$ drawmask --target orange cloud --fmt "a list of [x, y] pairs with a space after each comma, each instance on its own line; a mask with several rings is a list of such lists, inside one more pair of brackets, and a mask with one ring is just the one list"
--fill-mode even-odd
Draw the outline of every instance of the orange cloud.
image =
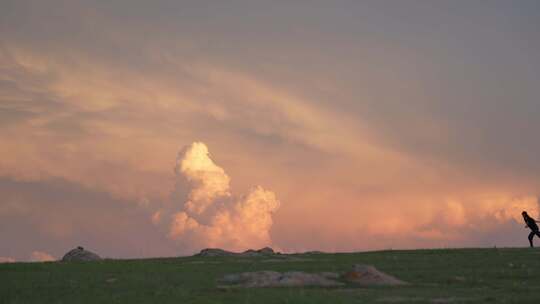
[[[521, 208], [538, 215], [534, 183], [520, 178], [503, 183], [487, 177], [475, 178], [463, 164], [425, 158], [398, 145], [392, 145], [363, 118], [370, 113], [349, 113], [347, 109], [321, 102], [324, 97], [293, 92], [256, 74], [232, 68], [225, 63], [202, 59], [186, 64], [181, 54], [172, 50], [163, 56], [158, 50], [149, 48], [148, 68], [143, 75], [125, 66], [72, 52], [64, 59], [66, 54], [39, 52], [19, 46], [8, 46], [0, 53], [0, 63], [6, 72], [1, 76], [25, 90], [0, 96], [9, 109], [24, 109], [28, 116], [0, 129], [0, 142], [5, 156], [0, 159], [0, 175], [22, 180], [42, 180], [60, 178], [94, 189], [105, 191], [151, 210], [161, 207], [150, 220], [157, 225], [168, 224], [167, 234], [175, 241], [199, 242], [199, 246], [221, 246], [231, 248], [254, 247], [273, 243], [285, 249], [300, 245], [317, 249], [313, 231], [326, 236], [321, 245], [330, 248], [377, 248], [388, 246], [400, 238], [405, 245], [417, 244], [418, 240], [467, 240], [470, 231], [494, 231], [497, 224], [520, 221]], [[175, 156], [177, 142], [191, 142], [193, 138], [202, 138], [213, 147], [220, 163], [235, 180], [233, 186], [228, 174], [210, 158], [205, 144], [197, 143], [178, 155], [176, 175], [189, 189], [181, 207], [172, 211], [165, 206], [175, 182], [171, 177], [168, 160]], [[419, 132], [428, 139], [445, 137], [446, 133], [423, 121], [410, 132]], [[59, 238], [69, 236], [70, 226], [50, 224], [48, 228]], [[290, 229], [299, 231], [297, 238], [287, 243]], [[243, 196], [233, 196], [233, 187], [247, 193]], [[361, 102], [365, 96], [360, 93], [349, 98]], [[269, 185], [270, 191], [257, 187], [249, 189], [254, 184]], [[286, 203], [274, 214], [280, 204], [274, 192]]]
[[40, 262], [55, 261], [56, 259], [51, 255], [45, 252], [41, 251], [33, 251], [31, 254], [30, 260], [36, 262]]
[[13, 263], [17, 261], [13, 258], [9, 257], [0, 257], [0, 263]]

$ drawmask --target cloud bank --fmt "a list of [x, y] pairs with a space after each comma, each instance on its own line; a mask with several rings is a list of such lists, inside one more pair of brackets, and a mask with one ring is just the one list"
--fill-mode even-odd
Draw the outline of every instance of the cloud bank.
[[[176, 211], [170, 216], [171, 220], [168, 233], [169, 238], [179, 242], [185, 251], [199, 250], [203, 247], [218, 247], [230, 250], [241, 250], [272, 245], [270, 231], [273, 222], [272, 215], [276, 212], [280, 205], [274, 193], [259, 186], [253, 187], [245, 194], [237, 196], [231, 193], [229, 175], [211, 159], [207, 146], [201, 142], [195, 142], [178, 153], [175, 171], [177, 180], [175, 192], [177, 197], [184, 200], [181, 209]], [[152, 217], [152, 221], [157, 224], [162, 218], [162, 211], [157, 211]]]
[[[313, 0], [309, 7], [296, 3], [207, 3], [203, 0], [84, 2], [0, 1], [0, 194], [0, 240], [0, 256], [26, 261], [37, 247], [59, 258], [67, 249], [81, 244], [109, 257], [177, 256], [179, 250], [205, 246], [239, 247], [270, 243], [287, 251], [318, 249], [332, 251], [453, 246], [528, 246], [519, 213], [525, 208], [534, 216], [540, 191], [538, 73], [540, 69], [538, 29], [539, 11], [533, 1], [517, 5], [495, 4], [489, 9], [473, 4], [384, 3], [380, 1], [357, 1], [328, 5], [328, 1]], [[197, 138], [211, 147], [219, 166], [203, 153], [180, 153], [175, 176], [171, 176], [170, 161], [177, 155], [178, 143], [190, 143]], [[274, 192], [284, 203], [276, 213]]]
[[33, 251], [31, 254], [30, 261], [37, 262], [41, 262], [54, 261], [56, 260], [53, 256], [48, 253], [41, 251]]
[[[28, 261], [35, 262], [43, 262], [54, 261], [56, 260], [53, 256], [48, 253], [41, 251], [33, 251], [30, 255]], [[10, 257], [6, 257], [0, 256], [0, 263], [14, 263], [18, 261], [14, 258]]]
[[13, 258], [9, 257], [0, 257], [0, 263], [13, 263], [17, 261]]

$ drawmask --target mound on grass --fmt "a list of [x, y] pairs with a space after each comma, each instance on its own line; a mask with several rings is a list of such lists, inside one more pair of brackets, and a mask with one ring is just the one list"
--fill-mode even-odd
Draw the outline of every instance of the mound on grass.
[[310, 273], [299, 271], [290, 271], [282, 273], [274, 271], [266, 271], [246, 272], [226, 275], [217, 282], [220, 283], [219, 288], [239, 287], [246, 288], [269, 287], [303, 287], [308, 286], [331, 287], [346, 285], [342, 281], [362, 286], [392, 286], [405, 285], [408, 284], [392, 276], [378, 270], [374, 267], [369, 265], [360, 265], [358, 264], [353, 266], [353, 270], [340, 274], [333, 272]]
[[101, 260], [101, 257], [94, 253], [90, 251], [84, 249], [84, 248], [80, 246], [76, 248], [71, 250], [63, 256], [62, 261], [94, 261]]

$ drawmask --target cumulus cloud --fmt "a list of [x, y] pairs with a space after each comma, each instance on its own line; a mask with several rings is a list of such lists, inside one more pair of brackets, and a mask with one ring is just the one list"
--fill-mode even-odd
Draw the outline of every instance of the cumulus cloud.
[[497, 220], [502, 221], [514, 220], [515, 222], [522, 223], [523, 221], [521, 214], [522, 211], [526, 211], [532, 216], [536, 218], [540, 215], [540, 210], [539, 205], [538, 198], [534, 196], [526, 196], [522, 197], [519, 197], [507, 199], [501, 202], [504, 205], [498, 208], [493, 211], [493, 215]]
[[415, 236], [427, 240], [439, 240], [454, 241], [459, 240], [464, 242], [476, 235], [497, 231], [498, 227], [509, 225], [522, 224], [523, 220], [520, 212], [527, 211], [532, 217], [537, 218], [540, 214], [540, 205], [537, 197], [532, 195], [518, 196], [512, 196], [507, 194], [497, 193], [486, 194], [469, 197], [453, 198], [448, 199], [437, 209], [432, 212], [427, 223], [420, 222], [415, 225], [410, 225], [410, 230], [404, 229], [411, 236]]
[[187, 147], [178, 154], [175, 173], [186, 180], [191, 190], [189, 194], [188, 200], [185, 204], [186, 210], [192, 213], [201, 214], [219, 198], [226, 198], [231, 196], [229, 189], [230, 179], [221, 167], [216, 165], [209, 156], [209, 152], [207, 147], [204, 143], [196, 142]]
[[481, 222], [493, 221], [493, 225], [510, 221], [518, 223], [524, 222], [520, 213], [525, 210], [533, 217], [537, 217], [540, 213], [538, 198], [532, 195], [520, 196], [513, 196], [506, 194], [487, 194], [469, 198], [465, 198], [461, 200], [449, 200], [444, 209], [445, 222], [448, 227], [460, 227], [467, 224], [470, 226], [481, 226]]
[[45, 252], [41, 251], [33, 251], [31, 254], [30, 260], [34, 262], [38, 262], [55, 261], [56, 259], [51, 255]]
[[[179, 242], [189, 251], [196, 250], [205, 247], [219, 247], [231, 250], [240, 250], [271, 245], [270, 229], [272, 225], [272, 214], [279, 208], [280, 204], [274, 193], [259, 186], [253, 187], [248, 193], [238, 196], [232, 195], [230, 187], [230, 179], [223, 169], [214, 163], [205, 144], [200, 142], [195, 142], [178, 153], [176, 169], [177, 181], [176, 191], [183, 193], [183, 204], [181, 210], [175, 210], [170, 216], [170, 221], [168, 225], [168, 237]], [[162, 211], [158, 211], [151, 217], [154, 223], [159, 222], [163, 216]]]
[[459, 201], [453, 200], [448, 200], [445, 205], [446, 212], [444, 214], [444, 222], [450, 226], [462, 226], [467, 223], [465, 209], [463, 205]]

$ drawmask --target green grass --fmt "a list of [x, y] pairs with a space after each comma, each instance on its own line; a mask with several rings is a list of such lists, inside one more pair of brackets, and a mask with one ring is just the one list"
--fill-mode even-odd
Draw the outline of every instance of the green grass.
[[[303, 255], [292, 255], [280, 262], [274, 258], [206, 257], [191, 257], [133, 260], [111, 260], [81, 263], [65, 263], [61, 262], [0, 264], [0, 303], [228, 303], [430, 303], [540, 303], [540, 249], [450, 249], [444, 250], [383, 251], [379, 252]], [[360, 288], [353, 286], [334, 288], [273, 288], [221, 290], [216, 288], [216, 280], [225, 274], [245, 271], [272, 270], [280, 271], [297, 270], [310, 272], [333, 271], [346, 271], [355, 263], [369, 264], [412, 284], [408, 286]]]

